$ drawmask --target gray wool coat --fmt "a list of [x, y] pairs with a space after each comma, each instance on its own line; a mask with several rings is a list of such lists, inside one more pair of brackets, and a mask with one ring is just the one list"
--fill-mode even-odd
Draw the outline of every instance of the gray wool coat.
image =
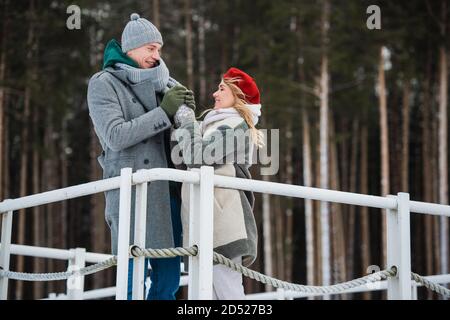
[[[135, 171], [140, 169], [167, 168], [167, 163], [164, 139], [164, 131], [170, 129], [172, 124], [166, 113], [158, 105], [158, 99], [152, 84], [151, 80], [136, 84], [129, 82], [124, 71], [109, 67], [104, 70], [93, 75], [89, 82], [87, 95], [89, 112], [96, 133], [103, 149], [102, 154], [98, 157], [98, 161], [103, 169], [103, 178], [108, 178], [120, 175], [121, 168], [130, 167]], [[157, 248], [174, 247], [174, 241], [170, 209], [170, 194], [168, 181], [154, 181], [148, 185], [146, 247]], [[119, 214], [119, 189], [105, 192], [106, 205], [105, 212], [106, 220], [111, 230], [112, 253], [117, 255], [117, 249]], [[130, 237], [130, 244], [133, 244], [134, 228], [135, 187], [133, 186]]]

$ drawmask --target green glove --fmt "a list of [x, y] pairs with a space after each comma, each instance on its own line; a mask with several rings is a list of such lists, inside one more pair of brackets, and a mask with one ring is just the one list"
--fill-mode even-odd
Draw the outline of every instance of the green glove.
[[172, 117], [176, 112], [179, 106], [185, 103], [186, 96], [187, 92], [186, 88], [182, 86], [175, 86], [168, 90], [165, 94], [161, 103], [161, 107], [166, 113], [169, 117]]
[[193, 91], [189, 90], [188, 89], [186, 95], [185, 100], [185, 104], [190, 108], [195, 111], [196, 107], [194, 95]]

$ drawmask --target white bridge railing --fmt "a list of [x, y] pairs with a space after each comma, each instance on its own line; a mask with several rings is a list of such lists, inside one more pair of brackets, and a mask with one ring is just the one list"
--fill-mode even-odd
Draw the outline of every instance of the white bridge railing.
[[[88, 263], [98, 263], [103, 261], [112, 257], [112, 255], [99, 253], [87, 252], [84, 248], [62, 249], [11, 244], [11, 255], [19, 255], [40, 258], [63, 260], [68, 262], [69, 269], [81, 269]], [[84, 291], [84, 276], [67, 279], [66, 293], [49, 293], [47, 298], [41, 300], [85, 300], [109, 298], [116, 296], [116, 287], [99, 288], [91, 290]], [[319, 294], [310, 294], [287, 290], [279, 288], [275, 291], [247, 294], [245, 299], [254, 300], [291, 300], [297, 298], [303, 298], [316, 296]], [[381, 281], [375, 284], [371, 283], [364, 286], [343, 291], [338, 294], [357, 293], [387, 290], [387, 281]], [[424, 277], [428, 280], [441, 284], [446, 284], [450, 283], [450, 274], [445, 275], [435, 275]], [[418, 287], [423, 285], [412, 281], [412, 299], [417, 300], [417, 295]], [[180, 282], [180, 287], [188, 285], [188, 275], [181, 275]], [[145, 280], [150, 284], [150, 277]], [[184, 269], [183, 262], [180, 270]]]
[[[158, 180], [171, 180], [190, 184], [190, 222], [189, 246], [197, 245], [198, 255], [189, 257], [190, 271], [188, 279], [188, 299], [212, 299], [213, 221], [213, 198], [214, 187], [229, 188], [292, 197], [385, 209], [387, 216], [387, 268], [397, 267], [397, 276], [387, 280], [388, 299], [412, 299], [410, 232], [410, 212], [445, 216], [450, 217], [450, 206], [412, 201], [407, 193], [399, 193], [395, 196], [382, 197], [262, 181], [214, 175], [213, 167], [204, 166], [199, 169], [188, 171], [162, 168], [143, 170], [133, 173], [131, 168], [122, 168], [120, 176], [24, 197], [0, 202], [0, 213], [2, 220], [2, 227], [0, 251], [0, 266], [4, 271], [8, 271], [11, 252], [12, 215], [14, 211], [103, 192], [120, 188], [120, 208], [117, 265], [117, 273], [115, 295], [117, 300], [127, 300], [129, 246], [130, 234], [131, 192], [132, 186], [136, 184], [135, 213], [135, 234], [134, 245], [145, 248], [145, 228], [147, 192], [147, 183]], [[144, 257], [137, 257], [134, 264], [133, 277], [133, 299], [143, 299], [144, 273]], [[0, 277], [0, 299], [6, 299], [8, 290], [8, 277]], [[76, 251], [71, 259], [77, 259]], [[448, 279], [441, 279], [445, 284]]]

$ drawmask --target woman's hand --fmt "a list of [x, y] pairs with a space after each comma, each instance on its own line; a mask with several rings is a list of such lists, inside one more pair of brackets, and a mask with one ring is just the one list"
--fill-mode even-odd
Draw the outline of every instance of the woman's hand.
[[183, 123], [196, 121], [195, 120], [195, 115], [194, 110], [186, 105], [184, 105], [184, 104], [180, 106], [175, 114], [174, 118], [175, 126], [176, 128], [180, 127]]

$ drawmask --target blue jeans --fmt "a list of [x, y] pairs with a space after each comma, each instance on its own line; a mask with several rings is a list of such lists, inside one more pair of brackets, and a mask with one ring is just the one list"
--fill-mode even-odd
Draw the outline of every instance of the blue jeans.
[[[146, 300], [176, 300], [175, 294], [178, 292], [180, 277], [180, 269], [181, 257], [176, 257], [174, 258], [145, 258], [145, 272], [144, 278], [147, 279], [148, 264], [150, 261], [151, 269], [150, 275], [151, 285]], [[181, 203], [179, 199], [171, 196], [171, 212], [173, 232], [174, 236], [175, 246], [181, 246], [181, 233], [182, 229], [180, 212], [181, 208]], [[128, 284], [128, 300], [132, 300], [132, 286], [133, 276], [132, 272], [133, 268], [133, 259], [129, 259]]]

